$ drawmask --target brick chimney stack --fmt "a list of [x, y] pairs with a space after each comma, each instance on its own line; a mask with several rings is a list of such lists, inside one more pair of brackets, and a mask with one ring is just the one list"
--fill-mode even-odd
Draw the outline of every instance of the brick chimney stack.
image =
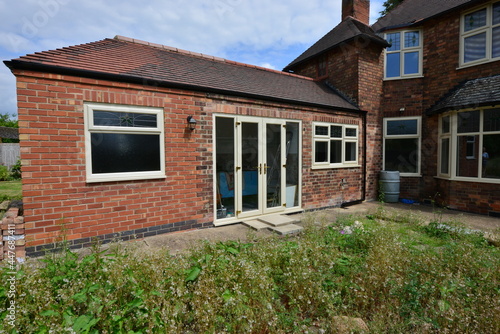
[[342, 22], [349, 16], [350, 16], [358, 20], [367, 25], [369, 25], [370, 7], [370, 0], [342, 0]]

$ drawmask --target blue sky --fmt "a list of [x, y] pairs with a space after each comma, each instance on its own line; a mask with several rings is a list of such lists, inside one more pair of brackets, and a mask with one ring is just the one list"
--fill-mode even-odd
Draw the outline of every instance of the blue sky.
[[[7, 60], [31, 53], [91, 42], [120, 35], [242, 62], [280, 70], [340, 22], [342, 0], [151, 0], [147, 1], [117, 0], [0, 0], [0, 60]], [[15, 78], [3, 62], [0, 66], [0, 113], [16, 114]], [[382, 9], [383, 0], [371, 0], [371, 23], [375, 21]]]

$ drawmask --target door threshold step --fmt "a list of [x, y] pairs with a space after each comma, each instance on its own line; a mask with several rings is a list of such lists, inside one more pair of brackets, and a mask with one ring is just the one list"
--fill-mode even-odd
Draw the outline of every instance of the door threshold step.
[[281, 235], [295, 234], [301, 232], [303, 229], [303, 227], [298, 225], [293, 224], [290, 224], [286, 225], [277, 226], [273, 227], [268, 227], [272, 230]]
[[252, 220], [248, 221], [243, 221], [242, 223], [247, 226], [252, 228], [255, 230], [260, 231], [264, 229], [267, 229], [271, 227], [270, 225], [258, 220]]
[[290, 218], [290, 217], [284, 215], [274, 214], [276, 215], [271, 215], [257, 218], [257, 220], [267, 224], [275, 227], [285, 225], [297, 223], [299, 222], [298, 220]]

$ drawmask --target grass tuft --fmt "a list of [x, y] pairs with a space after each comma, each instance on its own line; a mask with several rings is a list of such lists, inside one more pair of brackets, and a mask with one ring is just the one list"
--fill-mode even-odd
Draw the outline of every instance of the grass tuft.
[[[372, 333], [497, 333], [500, 328], [499, 285], [500, 251], [481, 240], [481, 236], [455, 225], [441, 222], [424, 226], [420, 217], [395, 217], [391, 219], [379, 213], [367, 217], [342, 216], [332, 223], [323, 216], [308, 216], [305, 232], [298, 236], [270, 237], [250, 243], [231, 241], [213, 243], [204, 242], [187, 252], [173, 256], [165, 251], [144, 253], [118, 243], [105, 253], [96, 245], [88, 255], [78, 256], [69, 250], [37, 260], [31, 260], [18, 268], [16, 286], [16, 329], [5, 327], [8, 333], [272, 333], [337, 332], [336, 319], [340, 316], [363, 318]], [[6, 310], [9, 302], [7, 277], [9, 270], [5, 265], [0, 287], [0, 310]], [[7, 311], [0, 311], [0, 321], [5, 319]]]

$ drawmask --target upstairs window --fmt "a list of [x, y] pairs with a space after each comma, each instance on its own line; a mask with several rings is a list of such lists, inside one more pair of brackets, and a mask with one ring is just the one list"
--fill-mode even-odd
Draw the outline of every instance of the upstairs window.
[[500, 59], [500, 1], [492, 3], [485, 7], [462, 15], [461, 34], [461, 56], [460, 63], [462, 66], [479, 64]]
[[385, 60], [385, 79], [396, 79], [417, 77], [422, 75], [422, 33], [417, 30], [413, 31], [403, 31], [393, 32], [385, 34], [385, 39], [392, 45], [386, 49]]

